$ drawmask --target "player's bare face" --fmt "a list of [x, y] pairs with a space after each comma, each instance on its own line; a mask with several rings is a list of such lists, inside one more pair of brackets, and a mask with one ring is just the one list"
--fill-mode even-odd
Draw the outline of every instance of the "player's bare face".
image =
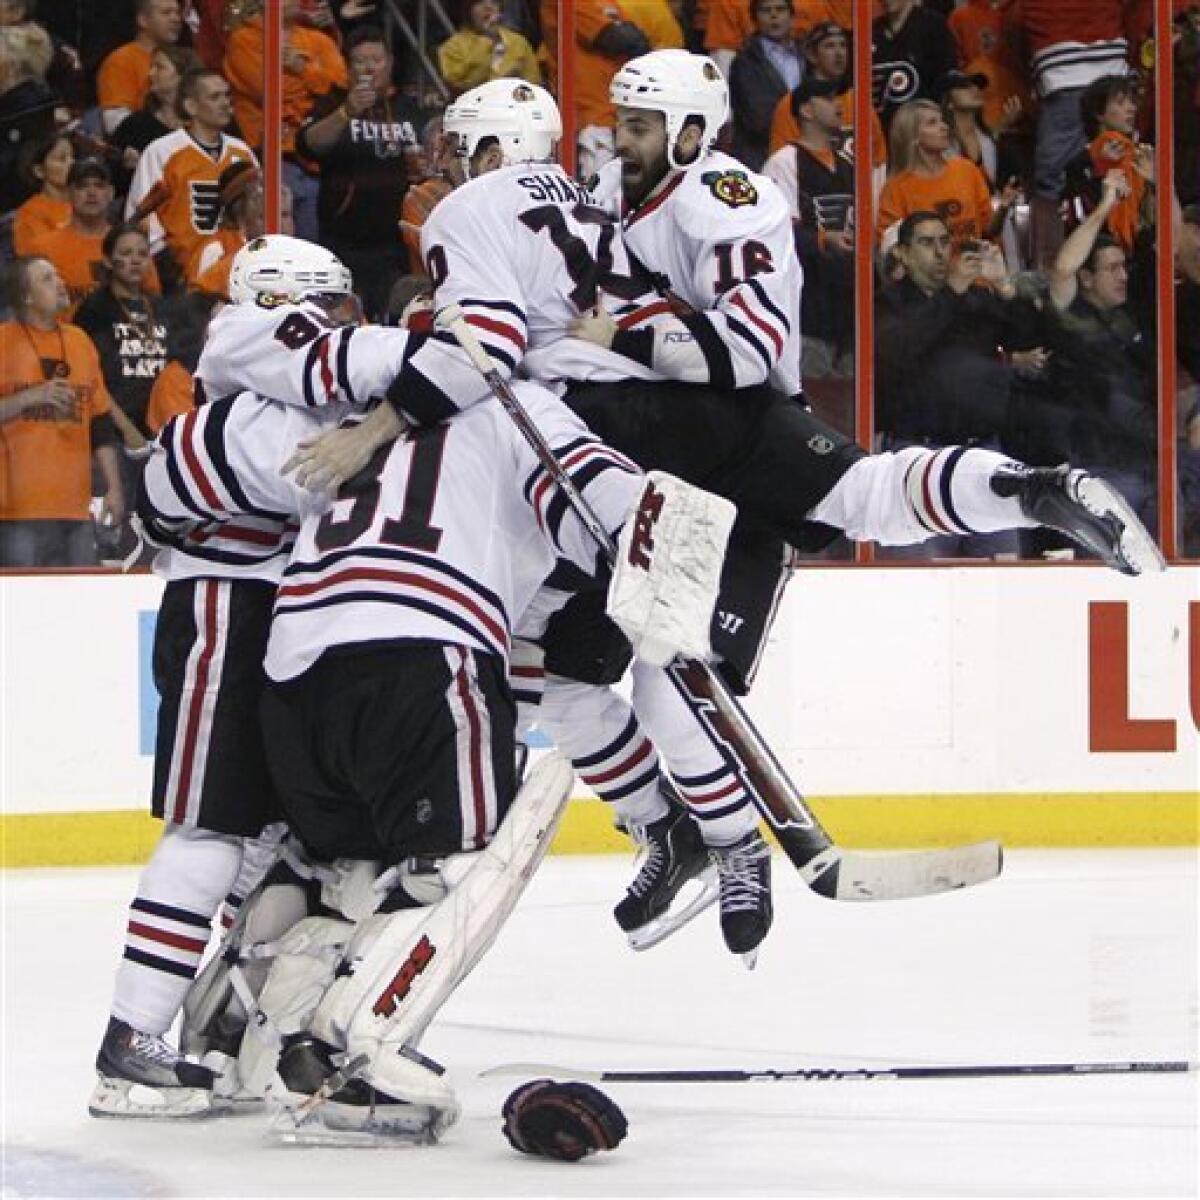
[[622, 191], [627, 204], [634, 205], [640, 204], [669, 172], [665, 120], [661, 113], [645, 110], [618, 107], [615, 134], [615, 150], [622, 164]]

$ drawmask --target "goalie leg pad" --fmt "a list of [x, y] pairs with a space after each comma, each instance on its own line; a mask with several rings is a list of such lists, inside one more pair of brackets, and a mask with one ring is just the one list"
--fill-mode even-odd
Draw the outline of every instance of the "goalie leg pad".
[[[320, 1005], [311, 1026], [317, 1036], [353, 1055], [366, 1054], [371, 1065], [362, 1073], [392, 1095], [415, 1100], [401, 1089], [432, 1084], [391, 1061], [403, 1046], [416, 1043], [437, 1011], [491, 944], [544, 855], [570, 793], [574, 773], [559, 755], [550, 755], [531, 772], [490, 844], [483, 850], [446, 859], [443, 870], [451, 889], [443, 900], [432, 907], [370, 917], [347, 954], [352, 973], [337, 980]], [[390, 1079], [390, 1070], [402, 1071], [404, 1079]]]
[[676, 657], [711, 659], [710, 628], [719, 593], [725, 554], [737, 510], [732, 503], [664, 472], [650, 471], [639, 503], [621, 530], [607, 602], [607, 613], [626, 635], [639, 659], [661, 667]]
[[262, 1036], [251, 1035], [244, 1037], [238, 1059], [238, 1069], [243, 1087], [254, 1095], [263, 1096], [274, 1079], [279, 1048], [278, 1039], [305, 1030], [331, 982], [354, 928], [347, 922], [321, 917], [310, 917], [299, 922], [282, 937], [258, 1002], [263, 1023], [269, 1026], [269, 1034]]

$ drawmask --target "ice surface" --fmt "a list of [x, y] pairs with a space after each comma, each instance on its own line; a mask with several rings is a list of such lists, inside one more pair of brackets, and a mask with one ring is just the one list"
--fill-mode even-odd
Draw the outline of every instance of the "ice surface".
[[92, 1120], [85, 1109], [135, 871], [98, 869], [3, 873], [3, 1197], [46, 1196], [1196, 1196], [1199, 1077], [1166, 1075], [967, 1081], [604, 1085], [629, 1115], [631, 1133], [619, 1150], [573, 1165], [527, 1159], [512, 1152], [499, 1133], [499, 1105], [519, 1079], [479, 1079], [477, 1071], [506, 1061], [537, 1060], [604, 1068], [853, 1066], [1197, 1058], [1197, 867], [1191, 851], [1014, 852], [1000, 881], [964, 893], [885, 906], [841, 905], [815, 898], [776, 856], [776, 924], [752, 974], [722, 948], [714, 909], [669, 942], [641, 955], [629, 952], [609, 915], [629, 868], [620, 858], [549, 859], [490, 954], [444, 1009], [422, 1047], [449, 1066], [465, 1116], [438, 1147], [371, 1151], [285, 1148], [266, 1142], [261, 1115], [189, 1125]]

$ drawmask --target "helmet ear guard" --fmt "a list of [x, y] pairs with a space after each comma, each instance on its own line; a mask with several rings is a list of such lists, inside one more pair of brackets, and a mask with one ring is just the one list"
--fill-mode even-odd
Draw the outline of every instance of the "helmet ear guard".
[[455, 134], [455, 153], [464, 163], [466, 175], [470, 176], [470, 162], [485, 139], [494, 138], [499, 143], [505, 164], [551, 160], [562, 133], [561, 117], [556, 102], [546, 89], [518, 80], [504, 79], [491, 81], [463, 94], [446, 109], [443, 120], [445, 134]]
[[337, 256], [322, 246], [286, 235], [272, 234], [253, 239], [236, 254], [230, 272], [229, 294], [233, 303], [293, 303], [305, 297], [350, 295], [353, 291], [353, 280], [350, 272]]
[[610, 98], [615, 106], [661, 112], [665, 121], [668, 163], [677, 170], [685, 165], [677, 159], [678, 140], [689, 120], [699, 118], [703, 124], [700, 152], [701, 157], [711, 149], [729, 116], [729, 92], [724, 78], [713, 59], [681, 50], [670, 49], [656, 51], [631, 60], [616, 72], [610, 88]]

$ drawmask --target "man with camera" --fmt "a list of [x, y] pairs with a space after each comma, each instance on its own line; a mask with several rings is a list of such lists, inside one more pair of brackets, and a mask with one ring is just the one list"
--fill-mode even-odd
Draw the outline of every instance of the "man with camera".
[[382, 320], [392, 282], [411, 269], [397, 228], [404, 196], [411, 182], [421, 177], [420, 113], [413, 101], [397, 93], [392, 82], [393, 55], [379, 26], [363, 25], [350, 32], [345, 45], [350, 74], [349, 90], [336, 89], [320, 103], [297, 135], [297, 151], [320, 165], [318, 215], [321, 243], [333, 251], [351, 270], [369, 318]]

